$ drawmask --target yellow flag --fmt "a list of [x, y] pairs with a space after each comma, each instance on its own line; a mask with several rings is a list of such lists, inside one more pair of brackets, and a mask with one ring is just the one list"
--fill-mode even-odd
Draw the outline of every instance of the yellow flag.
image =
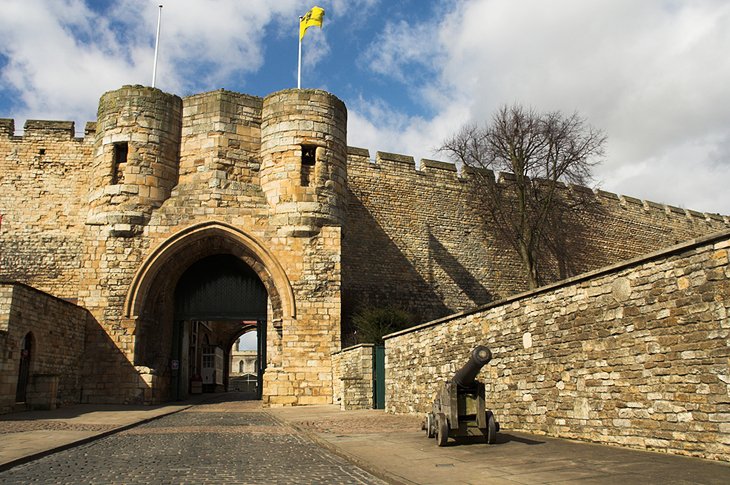
[[325, 12], [323, 8], [317, 6], [313, 6], [303, 17], [300, 18], [300, 29], [299, 36], [300, 42], [305, 34], [307, 29], [312, 26], [317, 26], [322, 27]]

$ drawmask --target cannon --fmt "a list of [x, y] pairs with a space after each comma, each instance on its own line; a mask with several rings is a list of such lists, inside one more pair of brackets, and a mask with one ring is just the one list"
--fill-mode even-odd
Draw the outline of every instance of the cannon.
[[472, 351], [468, 362], [456, 372], [451, 380], [442, 384], [434, 400], [432, 411], [427, 414], [424, 427], [429, 438], [436, 438], [437, 446], [445, 446], [449, 437], [483, 436], [487, 444], [495, 443], [499, 425], [491, 411], [486, 409], [484, 384], [476, 380], [477, 373], [492, 359], [492, 353], [488, 347], [479, 345]]

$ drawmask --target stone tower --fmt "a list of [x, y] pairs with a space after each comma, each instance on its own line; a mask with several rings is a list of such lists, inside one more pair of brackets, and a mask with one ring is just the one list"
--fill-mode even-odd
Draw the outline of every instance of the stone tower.
[[108, 225], [112, 236], [128, 236], [136, 234], [149, 219], [152, 210], [160, 206], [170, 195], [171, 190], [177, 183], [179, 170], [178, 166], [182, 116], [182, 100], [177, 96], [164, 93], [158, 89], [141, 86], [125, 86], [120, 89], [106, 93], [101, 97], [98, 112], [91, 180], [92, 191], [89, 196], [89, 215], [87, 223], [94, 225]]
[[322, 226], [342, 224], [346, 192], [346, 138], [347, 112], [344, 103], [332, 94], [319, 90], [290, 89], [278, 92], [263, 98], [261, 133], [261, 186], [273, 212], [272, 223], [279, 226], [283, 234], [294, 236], [309, 236], [317, 233]]

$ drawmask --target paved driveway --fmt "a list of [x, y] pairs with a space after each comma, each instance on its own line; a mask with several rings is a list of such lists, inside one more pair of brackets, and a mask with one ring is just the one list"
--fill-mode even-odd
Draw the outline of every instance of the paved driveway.
[[380, 480], [319, 446], [299, 432], [260, 409], [260, 404], [240, 401], [204, 404], [68, 450], [58, 452], [0, 473], [0, 483], [94, 484], [209, 483], [245, 484], [252, 483], [314, 483], [383, 484]]

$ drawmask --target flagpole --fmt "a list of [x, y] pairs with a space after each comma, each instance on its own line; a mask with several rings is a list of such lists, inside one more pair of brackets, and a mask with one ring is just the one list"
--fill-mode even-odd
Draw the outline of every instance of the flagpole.
[[[301, 61], [302, 43], [302, 39], [301, 34], [298, 34], [299, 39], [298, 46], [298, 72], [297, 89], [301, 89]], [[299, 18], [301, 26], [301, 23], [303, 18], [301, 15]]]
[[156, 76], [156, 72], [158, 57], [158, 53], [160, 33], [161, 17], [161, 13], [163, 6], [161, 3], [159, 6], [157, 27], [153, 66], [152, 81], [151, 87], [155, 88]]

